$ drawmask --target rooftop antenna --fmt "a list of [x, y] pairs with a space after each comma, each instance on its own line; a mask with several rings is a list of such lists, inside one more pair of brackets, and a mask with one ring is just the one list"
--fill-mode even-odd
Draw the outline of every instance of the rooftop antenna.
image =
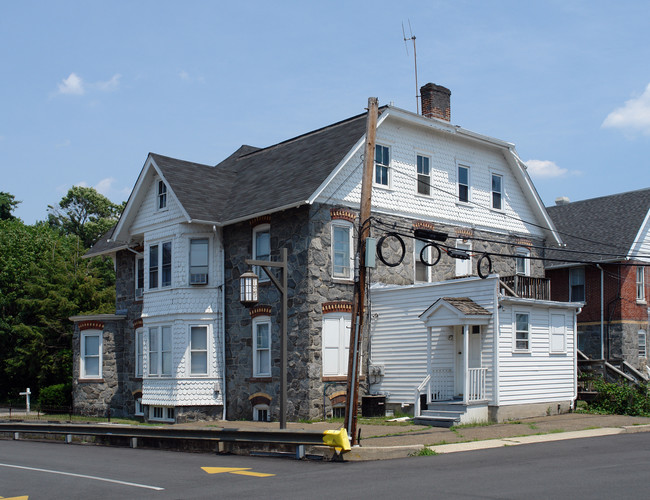
[[415, 85], [416, 93], [415, 91], [416, 105], [416, 111], [418, 115], [420, 113], [419, 106], [418, 82], [417, 69], [416, 41], [416, 37], [413, 35], [411, 26], [410, 19], [408, 21], [410, 36], [407, 38], [405, 34], [404, 24], [402, 24], [403, 37], [407, 54], [408, 56], [408, 46], [407, 42], [412, 40], [413, 46], [414, 57], [415, 79]]

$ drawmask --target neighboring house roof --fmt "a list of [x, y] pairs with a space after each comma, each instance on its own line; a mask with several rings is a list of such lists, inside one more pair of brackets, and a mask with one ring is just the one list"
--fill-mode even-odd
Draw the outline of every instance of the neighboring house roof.
[[467, 297], [443, 297], [441, 300], [445, 301], [457, 309], [463, 314], [468, 315], [490, 315], [491, 313], [484, 308], [479, 305], [471, 299]]
[[[639, 239], [648, 223], [648, 216], [650, 208], [650, 188], [548, 207], [547, 210], [568, 249], [578, 253], [571, 253], [560, 251], [548, 251], [546, 256], [552, 259], [564, 259], [594, 262], [614, 262], [621, 261], [635, 254], [640, 243]], [[564, 262], [548, 262], [547, 268], [581, 265], [578, 263], [568, 264]]]
[[82, 256], [85, 258], [89, 258], [100, 255], [114, 252], [129, 247], [123, 242], [118, 242], [111, 240], [114, 230], [116, 226], [114, 226], [100, 237], [92, 247]]

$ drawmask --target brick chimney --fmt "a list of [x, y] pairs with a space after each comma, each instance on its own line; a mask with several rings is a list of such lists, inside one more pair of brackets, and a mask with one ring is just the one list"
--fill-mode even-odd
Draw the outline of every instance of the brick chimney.
[[445, 87], [430, 83], [425, 84], [420, 90], [422, 111], [422, 115], [429, 118], [437, 118], [450, 122], [450, 90]]

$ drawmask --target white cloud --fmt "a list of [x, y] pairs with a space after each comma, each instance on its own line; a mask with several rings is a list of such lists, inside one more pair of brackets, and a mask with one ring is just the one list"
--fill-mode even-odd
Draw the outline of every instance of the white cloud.
[[119, 83], [121, 76], [120, 74], [115, 74], [110, 80], [103, 82], [98, 82], [93, 85], [97, 88], [102, 91], [113, 91], [117, 89], [119, 85]]
[[568, 170], [560, 167], [554, 162], [546, 160], [529, 160], [525, 162], [528, 168], [528, 172], [531, 177], [543, 179], [563, 177], [568, 174]]
[[85, 91], [83, 80], [77, 75], [75, 73], [71, 73], [68, 78], [65, 79], [58, 85], [59, 93], [63, 94], [76, 95], [83, 95]]
[[202, 76], [198, 76], [198, 77], [190, 75], [187, 71], [183, 70], [181, 70], [178, 74], [179, 78], [184, 81], [187, 82], [196, 82], [202, 84], [206, 83], [205, 82], [205, 78]]
[[642, 94], [638, 97], [626, 101], [624, 105], [614, 110], [606, 117], [601, 126], [604, 128], [615, 128], [622, 129], [633, 132], [639, 132], [650, 135], [650, 83]]
[[112, 187], [116, 180], [115, 178], [106, 178], [99, 181], [94, 187], [96, 191], [103, 195], [108, 197], [112, 190]]
[[182, 79], [180, 80], [189, 81], [191, 80], [190, 76], [186, 71], [182, 70], [179, 73], [179, 77]]

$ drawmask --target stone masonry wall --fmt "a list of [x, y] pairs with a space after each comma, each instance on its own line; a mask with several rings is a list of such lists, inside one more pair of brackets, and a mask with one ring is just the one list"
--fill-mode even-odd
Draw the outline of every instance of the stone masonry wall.
[[[345, 390], [345, 381], [338, 377], [322, 378], [322, 307], [324, 303], [352, 301], [354, 282], [332, 279], [330, 205], [317, 205], [283, 211], [258, 222], [270, 224], [271, 260], [279, 260], [279, 248], [287, 247], [289, 260], [288, 325], [288, 420], [321, 418], [331, 410], [330, 398]], [[272, 283], [260, 283], [260, 305], [271, 306], [272, 340], [272, 377], [268, 379], [252, 379], [252, 322], [249, 312], [239, 303], [239, 276], [249, 269], [244, 260], [251, 257], [253, 226], [247, 221], [224, 228], [225, 253], [227, 417], [231, 419], [252, 418], [252, 399], [261, 394], [270, 398], [270, 418], [278, 419], [280, 370], [279, 347], [280, 295]], [[414, 239], [404, 237], [405, 253], [403, 262], [395, 267], [388, 267], [379, 261], [370, 274], [371, 282], [408, 285], [414, 283]], [[525, 244], [516, 238], [488, 233], [473, 232], [472, 237], [505, 241], [501, 243], [472, 241], [473, 254], [486, 252], [513, 254], [512, 244]], [[415, 221], [402, 218], [381, 215], [382, 226], [373, 223], [372, 235], [378, 238], [392, 227], [409, 228]], [[455, 260], [443, 253], [439, 263], [432, 268], [433, 281], [453, 278], [455, 274]], [[515, 273], [515, 262], [513, 258], [492, 257], [493, 271], [508, 276]], [[449, 232], [449, 240], [445, 243], [454, 247], [456, 237], [464, 234], [460, 228], [436, 225], [436, 230]], [[402, 251], [394, 239], [385, 248], [384, 255], [392, 257]], [[543, 276], [542, 262], [532, 260], [531, 276]], [[367, 345], [363, 345], [362, 378], [367, 370]], [[361, 380], [361, 395], [367, 390], [365, 379]], [[473, 274], [476, 275], [477, 257], [473, 257]], [[532, 240], [528, 245], [542, 243]], [[534, 248], [531, 255], [539, 256]]]

